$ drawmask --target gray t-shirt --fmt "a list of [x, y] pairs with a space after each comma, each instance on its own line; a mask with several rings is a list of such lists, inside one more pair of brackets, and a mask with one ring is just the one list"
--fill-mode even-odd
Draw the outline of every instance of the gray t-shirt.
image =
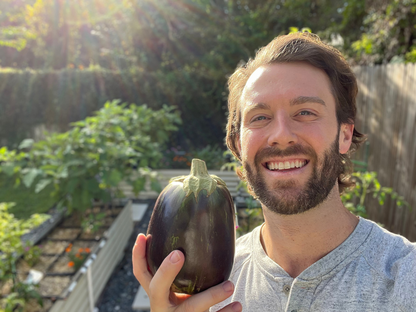
[[407, 312], [416, 311], [416, 244], [411, 243], [401, 236], [390, 233], [373, 222], [360, 217], [358, 225], [350, 236], [337, 248], [302, 272], [298, 277], [292, 278], [276, 263], [268, 257], [262, 247], [260, 240], [260, 226], [256, 228], [250, 233], [241, 237], [237, 240], [235, 261], [230, 279], [235, 285], [235, 291], [232, 297], [211, 308], [211, 312], [217, 311], [231, 302], [240, 301], [245, 312], [267, 312], [271, 311], [300, 312], [314, 311], [325, 312], [362, 312], [366, 311], [389, 312], [398, 311]]

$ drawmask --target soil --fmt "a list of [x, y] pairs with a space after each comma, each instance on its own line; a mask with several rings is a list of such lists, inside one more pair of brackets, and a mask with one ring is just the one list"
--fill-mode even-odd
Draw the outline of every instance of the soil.
[[[36, 300], [32, 299], [27, 303], [25, 309], [24, 308], [23, 312], [38, 312], [39, 310], [39, 305]], [[43, 309], [46, 311], [51, 308], [53, 304], [52, 300], [47, 299], [43, 299]]]
[[79, 239], [87, 239], [100, 240], [104, 233], [108, 228], [101, 228], [96, 231], [92, 233], [83, 232], [79, 237]]
[[65, 249], [69, 246], [70, 242], [71, 241], [53, 241], [45, 239], [38, 245], [41, 249], [43, 254], [59, 254], [63, 253]]
[[79, 234], [81, 233], [81, 229], [79, 228], [61, 228], [57, 227], [59, 228], [54, 229], [51, 234], [48, 235], [48, 239], [70, 240], [72, 240], [76, 239]]
[[75, 268], [68, 265], [71, 261], [71, 260], [67, 255], [63, 255], [61, 256], [60, 256], [53, 266], [50, 268], [49, 273], [63, 273], [72, 274], [76, 272]]
[[89, 248], [90, 250], [94, 250], [95, 248], [98, 244], [98, 242], [92, 241], [75, 241], [73, 244], [72, 249], [74, 252], [78, 252], [80, 248], [85, 249], [85, 248]]
[[[32, 267], [31, 267], [24, 261], [20, 261], [17, 265], [17, 271], [20, 272], [29, 272], [30, 269], [33, 269], [39, 271], [45, 274], [48, 268], [53, 262], [57, 260], [58, 256], [59, 255], [50, 255], [52, 256], [45, 255], [41, 255], [37, 263]], [[21, 279], [19, 280], [23, 280], [25, 279]]]
[[67, 288], [71, 281], [72, 277], [73, 276], [46, 276], [40, 281], [39, 286], [38, 292], [43, 296], [48, 297], [57, 297]]

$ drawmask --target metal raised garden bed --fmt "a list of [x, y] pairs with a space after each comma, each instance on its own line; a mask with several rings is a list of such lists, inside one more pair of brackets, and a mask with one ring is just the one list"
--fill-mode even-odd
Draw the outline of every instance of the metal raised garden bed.
[[[39, 283], [38, 291], [44, 300], [44, 305], [42, 309], [26, 309], [30, 311], [66, 312], [93, 312], [95, 304], [99, 297], [118, 262], [123, 258], [125, 246], [133, 231], [132, 204], [129, 200], [126, 205], [110, 210], [105, 210], [101, 207], [96, 209], [107, 212], [107, 216], [103, 219], [104, 223], [100, 229], [92, 234], [83, 233], [79, 224], [71, 217], [64, 219], [60, 218], [59, 224], [37, 243], [42, 248], [42, 254], [37, 264], [32, 268], [28, 267], [24, 262], [19, 263], [17, 267], [19, 278], [24, 280], [28, 276], [30, 268], [43, 273], [43, 276]], [[88, 255], [81, 268], [77, 270], [67, 265], [70, 261], [68, 254], [68, 248], [75, 250], [88, 248]], [[56, 226], [55, 221], [52, 226]]]

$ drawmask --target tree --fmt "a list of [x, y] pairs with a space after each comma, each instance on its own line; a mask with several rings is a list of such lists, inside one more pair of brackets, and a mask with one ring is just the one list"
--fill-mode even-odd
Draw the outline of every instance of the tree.
[[[344, 20], [339, 30], [343, 37], [348, 39], [344, 44], [344, 52], [349, 55], [354, 63], [359, 64], [383, 64], [391, 62], [403, 62], [407, 61], [412, 62], [416, 62], [416, 29], [413, 24], [416, 19], [416, 0], [395, 0], [391, 1], [383, 0], [374, 0], [370, 1], [358, 0], [349, 0], [343, 10]], [[350, 27], [354, 24], [358, 26], [352, 27]], [[359, 26], [360, 31], [356, 31]]]
[[3, 0], [0, 4], [0, 46], [4, 46], [13, 48], [20, 51], [26, 47], [27, 41], [35, 38], [35, 36], [30, 30], [25, 27], [25, 17], [21, 8], [31, 2], [27, 0], [14, 1], [10, 0]]

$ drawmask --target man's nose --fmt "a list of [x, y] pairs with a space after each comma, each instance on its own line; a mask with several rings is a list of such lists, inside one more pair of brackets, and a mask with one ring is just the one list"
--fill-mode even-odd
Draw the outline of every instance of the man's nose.
[[295, 123], [290, 117], [285, 114], [278, 114], [274, 119], [270, 125], [269, 124], [270, 128], [268, 136], [268, 146], [277, 146], [282, 149], [283, 149], [290, 145], [296, 144], [298, 140], [298, 136], [295, 132]]

